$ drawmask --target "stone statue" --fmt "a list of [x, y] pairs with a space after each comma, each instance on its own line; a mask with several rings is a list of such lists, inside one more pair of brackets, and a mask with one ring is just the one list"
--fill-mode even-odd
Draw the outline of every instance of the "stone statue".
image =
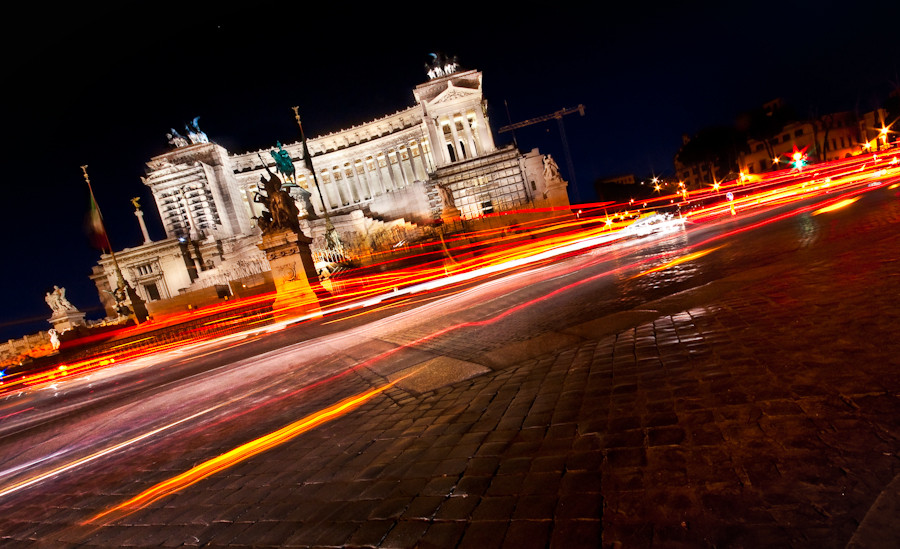
[[68, 311], [77, 311], [77, 309], [65, 296], [65, 289], [54, 285], [54, 290], [45, 294], [45, 300], [50, 307], [54, 315]]
[[456, 55], [448, 59], [441, 53], [432, 53], [428, 54], [431, 58], [430, 61], [425, 64], [425, 70], [430, 79], [437, 78], [451, 74], [457, 71], [459, 67], [459, 64]]
[[437, 185], [438, 190], [443, 204], [445, 208], [450, 209], [455, 208], [455, 202], [451, 192], [448, 186], [442, 185]]
[[128, 307], [127, 302], [128, 297], [125, 288], [118, 287], [111, 292], [115, 301], [115, 309], [118, 316], [127, 316], [131, 314], [131, 309]]
[[543, 164], [543, 175], [546, 182], [558, 181], [562, 180], [558, 167], [556, 163], [550, 154], [549, 154], [544, 157]]
[[298, 186], [296, 188], [299, 195], [299, 199], [305, 211], [303, 217], [310, 220], [318, 218], [311, 200], [311, 193], [304, 188]]
[[53, 350], [58, 350], [60, 346], [59, 334], [57, 330], [53, 328], [48, 330], [48, 333]]
[[190, 144], [188, 140], [182, 136], [173, 128], [171, 128], [169, 133], [167, 133], [167, 138], [169, 143], [177, 148], [185, 147]]
[[185, 125], [185, 130], [187, 131], [191, 144], [205, 143], [209, 142], [207, 135], [199, 129], [198, 122], [199, 116], [193, 119], [189, 125]]
[[260, 175], [260, 181], [263, 185], [266, 194], [255, 193], [254, 202], [262, 203], [268, 211], [262, 216], [257, 218], [257, 223], [264, 234], [281, 229], [289, 229], [300, 233], [299, 210], [293, 198], [289, 193], [282, 188], [281, 180], [269, 170], [269, 180]]

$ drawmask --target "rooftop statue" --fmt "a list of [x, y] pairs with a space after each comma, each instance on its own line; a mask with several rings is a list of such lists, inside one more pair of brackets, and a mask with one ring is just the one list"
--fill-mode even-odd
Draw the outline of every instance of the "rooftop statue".
[[54, 285], [54, 290], [46, 293], [45, 300], [50, 307], [54, 315], [60, 313], [64, 313], [68, 311], [77, 311], [77, 309], [65, 296], [65, 289]]
[[209, 142], [208, 138], [206, 134], [200, 130], [198, 124], [199, 116], [193, 119], [190, 124], [185, 126], [185, 128], [188, 133], [188, 137], [192, 144], [205, 143]]
[[167, 138], [169, 143], [177, 148], [186, 147], [191, 143], [187, 139], [182, 136], [173, 128], [171, 128], [169, 133], [167, 133]]
[[543, 174], [545, 181], [549, 183], [553, 181], [562, 180], [562, 178], [559, 172], [558, 166], [550, 154], [547, 154], [543, 160]]
[[442, 53], [430, 53], [431, 60], [425, 64], [426, 73], [427, 73], [430, 79], [437, 78], [451, 74], [457, 71], [459, 67], [458, 58], [454, 56], [448, 59]]

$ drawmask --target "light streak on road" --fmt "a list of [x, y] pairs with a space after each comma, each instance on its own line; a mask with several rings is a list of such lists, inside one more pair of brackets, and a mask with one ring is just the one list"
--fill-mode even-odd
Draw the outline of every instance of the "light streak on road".
[[[59, 466], [51, 470], [4, 487], [0, 487], [0, 498], [1, 498], [33, 485], [71, 470], [78, 468], [98, 459], [133, 445], [155, 435], [216, 410], [225, 406], [231, 402], [224, 402], [163, 426], [157, 428], [125, 441], [103, 449], [84, 457]], [[0, 471], [0, 478], [11, 475], [16, 470]]]
[[160, 483], [116, 506], [101, 512], [84, 523], [89, 524], [107, 517], [111, 520], [116, 520], [136, 511], [158, 500], [190, 486], [208, 477], [291, 440], [297, 436], [327, 422], [347, 414], [375, 396], [385, 391], [416, 372], [415, 371], [391, 382], [345, 399], [333, 405], [309, 415], [282, 428], [244, 444], [198, 465], [187, 471]]
[[637, 278], [651, 273], [658, 272], [683, 263], [697, 259], [724, 247], [724, 245], [713, 248], [696, 252], [677, 258], [657, 267], [646, 270], [630, 278]]
[[[353, 301], [309, 316], [320, 316], [356, 307], [369, 307], [402, 295], [423, 292], [528, 265], [603, 246], [630, 237], [624, 230], [630, 223], [624, 219], [611, 229], [605, 225], [600, 229], [589, 229], [552, 235], [539, 242], [529, 242], [522, 246], [512, 246], [490, 254], [485, 257], [468, 260], [463, 265], [475, 267], [468, 271], [464, 267], [450, 275], [444, 266], [427, 271], [423, 281], [372, 297], [363, 302]], [[301, 391], [336, 379], [351, 371], [411, 347], [462, 328], [487, 325], [572, 288], [616, 273], [639, 268], [653, 258], [633, 262], [581, 280], [481, 321], [461, 323], [435, 332], [410, 343], [393, 349], [344, 371], [305, 387]], [[65, 465], [39, 476], [0, 490], [0, 497], [87, 463], [109, 453], [140, 441], [198, 415], [194, 415]], [[848, 195], [857, 195], [874, 190], [878, 187], [853, 188], [853, 185], [865, 184], [868, 180], [843, 176], [809, 186], [837, 194], [838, 186], [846, 192], [831, 202], [846, 200]], [[695, 249], [739, 232], [749, 230], [820, 207], [822, 203], [800, 207], [732, 231], [712, 237], [691, 247]], [[769, 189], [760, 190], [755, 199], [757, 205], [786, 199], [785, 203], [793, 201], [792, 194], [799, 192], [793, 188], [773, 192]], [[641, 272], [639, 276], [699, 258], [719, 248], [695, 252], [659, 267]], [[412, 275], [405, 274], [409, 277], [386, 275], [380, 278], [389, 284], [413, 280]], [[303, 319], [284, 319], [263, 331], [275, 331]], [[178, 490], [198, 481], [185, 477], [178, 480], [180, 487], [171, 490]], [[206, 465], [215, 472], [217, 467], [229, 467], [228, 460], [224, 457], [222, 463]], [[167, 346], [170, 350], [196, 345], [197, 341]], [[166, 490], [162, 495], [148, 494], [143, 497], [153, 501], [172, 492]], [[51, 372], [46, 375], [46, 380], [57, 381], [60, 374]], [[115, 363], [116, 357], [103, 357], [100, 362]], [[68, 365], [67, 371], [77, 371], [77, 365]], [[157, 348], [136, 355], [143, 356], [153, 353]], [[747, 201], [747, 209], [752, 208], [753, 197]], [[251, 447], [241, 447], [242, 451], [255, 452]], [[259, 442], [261, 449], [256, 452], [265, 451], [265, 442]], [[197, 413], [201, 415], [222, 405]], [[303, 420], [313, 421], [314, 417], [310, 416]], [[94, 517], [98, 519], [112, 511]], [[123, 506], [138, 504], [126, 502]], [[98, 359], [91, 359], [96, 366]], [[244, 337], [239, 334], [228, 337]], [[299, 429], [301, 425], [290, 424]], [[330, 408], [322, 413], [330, 413]]]
[[813, 215], [818, 215], [824, 213], [830, 212], [835, 210], [843, 208], [850, 205], [860, 199], [858, 197], [851, 198], [845, 199], [825, 207], [817, 209], [810, 214]]
[[[761, 174], [702, 190], [691, 190], [690, 199], [679, 193], [646, 200], [640, 209], [629, 203], [616, 204], [609, 202], [581, 205], [582, 211], [611, 211], [602, 218], [572, 215], [565, 209], [551, 219], [532, 219], [479, 231], [455, 234], [432, 242], [413, 245], [403, 258], [415, 257], [422, 261], [417, 267], [395, 268], [389, 272], [349, 271], [347, 277], [331, 281], [340, 285], [341, 290], [332, 296], [321, 299], [319, 310], [298, 316], [287, 310], [271, 311], [272, 294], [246, 298], [152, 322], [145, 328], [155, 329], [197, 319], [198, 315], [222, 315], [187, 331], [192, 339], [185, 342], [155, 342], [149, 339], [129, 342], [120, 344], [119, 349], [53, 370], [7, 376], [0, 381], [0, 394], [58, 382], [61, 377], [72, 377], [127, 360], [203, 341], [214, 341], [217, 328], [248, 335], [276, 331], [295, 324], [356, 309], [368, 310], [416, 293], [424, 294], [456, 285], [466, 284], [517, 268], [549, 261], [636, 237], [628, 231], [631, 224], [647, 218], [660, 209], [680, 208], [679, 222], [695, 225], [782, 207], [791, 203], [831, 195], [857, 195], [865, 185], [880, 185], [900, 176], [900, 153], [893, 152], [879, 155], [861, 156], [807, 166], [803, 171], [785, 170]], [[803, 206], [790, 214], [778, 214], [775, 219], [810, 211]], [[138, 327], [123, 330], [121, 337], [141, 333]], [[505, 216], [527, 215], [534, 212], [523, 210]], [[374, 265], [394, 266], [391, 259]], [[758, 225], [754, 223], [737, 231], [750, 230]]]

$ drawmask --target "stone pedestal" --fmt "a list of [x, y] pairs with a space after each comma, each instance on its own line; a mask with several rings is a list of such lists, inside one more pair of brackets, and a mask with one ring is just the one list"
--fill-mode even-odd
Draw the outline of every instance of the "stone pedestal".
[[555, 179], [547, 182], [546, 189], [546, 195], [551, 207], [561, 207], [566, 208], [570, 206], [570, 203], [567, 191], [568, 183], [560, 178]]
[[126, 292], [128, 299], [126, 304], [130, 309], [137, 324], [147, 321], [149, 318], [149, 314], [144, 301], [130, 285], [126, 284]]
[[444, 205], [442, 208], [441, 215], [442, 220], [446, 223], [452, 223], [459, 220], [461, 215], [460, 211], [457, 207]]
[[262, 242], [257, 246], [264, 252], [271, 266], [271, 270], [276, 289], [276, 297], [273, 307], [276, 313], [285, 313], [296, 316], [320, 312], [319, 295], [323, 291], [319, 282], [309, 246], [313, 240], [301, 233], [286, 229], [271, 232], [263, 235]]
[[76, 309], [66, 309], [55, 313], [47, 320], [57, 332], [61, 334], [78, 326], [84, 326], [84, 321], [85, 313], [81, 312]]

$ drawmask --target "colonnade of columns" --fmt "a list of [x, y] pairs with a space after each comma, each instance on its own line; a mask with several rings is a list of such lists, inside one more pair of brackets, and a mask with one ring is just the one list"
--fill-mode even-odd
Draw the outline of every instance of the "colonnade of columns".
[[436, 148], [435, 157], [441, 167], [455, 161], [473, 158], [493, 150], [493, 143], [482, 109], [475, 109], [464, 112], [456, 112], [437, 116], [432, 119], [433, 124], [429, 125], [432, 141], [441, 144]]
[[[406, 187], [414, 182], [427, 180], [428, 174], [435, 169], [427, 140], [400, 143], [389, 149], [376, 152], [368, 155], [345, 158], [333, 157], [328, 160], [314, 160], [320, 190], [324, 197], [329, 211], [367, 200], [379, 195]], [[306, 186], [313, 195], [313, 203], [320, 215], [323, 211], [322, 197], [319, 197], [311, 175], [306, 175]]]

